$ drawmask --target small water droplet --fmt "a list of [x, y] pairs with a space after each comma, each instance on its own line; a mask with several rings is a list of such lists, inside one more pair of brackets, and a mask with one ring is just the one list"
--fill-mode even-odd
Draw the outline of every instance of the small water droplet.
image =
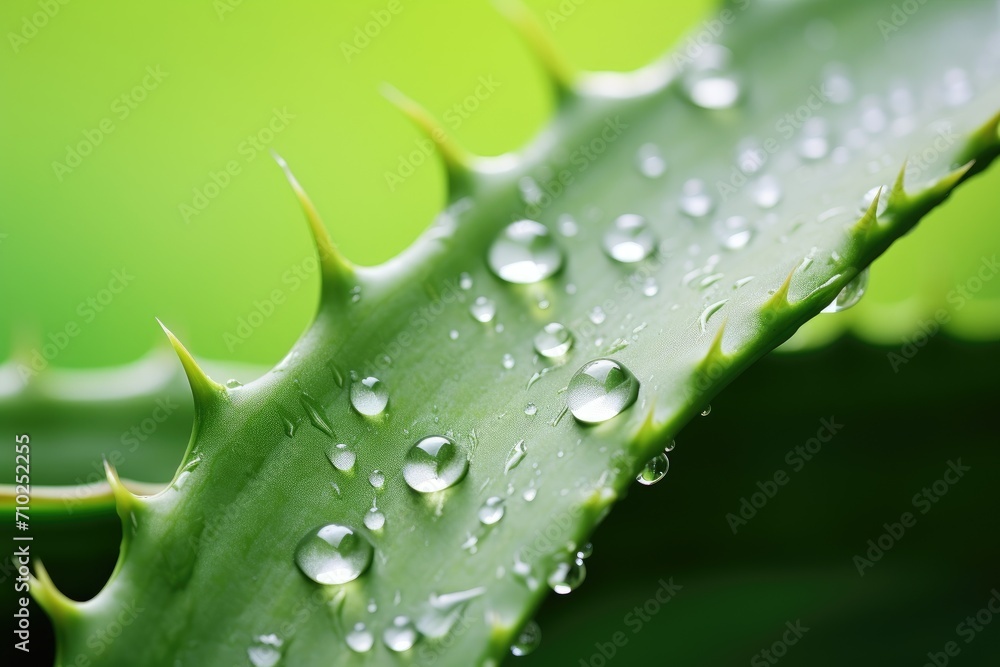
[[380, 490], [384, 488], [385, 482], [385, 476], [380, 470], [376, 469], [369, 475], [369, 482], [372, 487], [376, 490]]
[[582, 559], [578, 558], [574, 558], [573, 560], [559, 564], [547, 580], [549, 585], [555, 593], [562, 595], [568, 594], [580, 586], [586, 578], [586, 567]]
[[751, 198], [758, 207], [766, 210], [774, 207], [780, 202], [783, 195], [782, 189], [777, 179], [773, 175], [765, 174], [755, 181], [751, 188]]
[[343, 584], [355, 579], [365, 572], [370, 565], [374, 552], [372, 545], [366, 538], [349, 527], [338, 524], [329, 524], [309, 532], [299, 543], [295, 552], [295, 560], [301, 571], [312, 580], [321, 584]]
[[536, 205], [540, 203], [544, 197], [544, 193], [536, 180], [529, 176], [524, 176], [519, 181], [518, 186], [523, 202], [530, 205]]
[[577, 558], [582, 559], [587, 559], [592, 555], [593, 551], [593, 543], [587, 542], [578, 550], [576, 554]]
[[576, 236], [579, 230], [578, 225], [574, 218], [568, 214], [561, 214], [558, 219], [558, 231], [565, 237], [570, 238]]
[[524, 219], [507, 226], [494, 241], [489, 249], [488, 263], [492, 271], [500, 278], [510, 283], [527, 284], [541, 281], [552, 276], [563, 266], [563, 253], [554, 240], [545, 226], [532, 220]]
[[949, 106], [960, 106], [971, 100], [974, 94], [972, 86], [967, 74], [962, 68], [952, 68], [946, 72], [944, 79], [944, 99]]
[[391, 625], [386, 628], [383, 634], [383, 641], [388, 648], [395, 652], [403, 652], [408, 650], [413, 647], [419, 637], [412, 621], [406, 616], [401, 615], [395, 617], [392, 621]]
[[361, 299], [361, 286], [355, 286], [350, 291], [352, 303], [358, 303]]
[[802, 132], [798, 145], [798, 153], [804, 159], [813, 161], [822, 159], [828, 155], [830, 148], [829, 130], [825, 120], [818, 117], [812, 117], [803, 125]]
[[474, 301], [470, 307], [470, 313], [475, 320], [484, 323], [488, 323], [494, 319], [496, 312], [496, 303], [484, 296], [479, 296]]
[[485, 501], [478, 511], [478, 517], [480, 522], [484, 525], [493, 525], [499, 522], [504, 515], [505, 509], [505, 504], [503, 499], [496, 496], [492, 496]]
[[435, 435], [423, 438], [414, 445], [407, 454], [403, 466], [403, 475], [407, 484], [416, 491], [423, 493], [430, 493], [440, 491], [455, 485], [465, 477], [469, 466], [467, 454], [464, 448], [449, 438]]
[[515, 444], [508, 454], [505, 464], [504, 472], [506, 474], [518, 466], [524, 459], [527, 453], [527, 447], [524, 440], [522, 439]]
[[364, 525], [370, 530], [377, 531], [383, 528], [386, 520], [385, 516], [377, 507], [373, 502], [373, 505], [365, 515], [364, 518]]
[[742, 87], [740, 81], [729, 69], [730, 53], [723, 47], [710, 45], [683, 78], [683, 89], [690, 101], [700, 108], [712, 110], [728, 109], [736, 105], [742, 94]]
[[230, 389], [234, 389], [242, 387], [242, 383], [235, 379], [230, 379], [225, 382], [225, 386]]
[[505, 353], [502, 358], [502, 364], [503, 368], [508, 369], [512, 369], [515, 365], [515, 360], [513, 356], [509, 353]]
[[357, 653], [366, 653], [371, 650], [374, 644], [374, 637], [363, 622], [359, 622], [354, 625], [350, 631], [346, 633], [345, 640], [349, 649]]
[[334, 445], [327, 450], [327, 455], [332, 465], [338, 470], [344, 472], [350, 472], [354, 467], [356, 460], [356, 452], [347, 444], [340, 443]]
[[602, 324], [606, 320], [606, 315], [603, 309], [599, 306], [593, 307], [588, 314], [588, 317], [593, 324], [598, 325]]
[[460, 274], [459, 280], [459, 284], [460, 288], [464, 290], [468, 290], [472, 288], [473, 284], [473, 279], [469, 273], [465, 272]]
[[728, 300], [722, 300], [706, 307], [699, 319], [702, 332], [706, 332], [708, 323], [713, 316], [726, 304]]
[[459, 337], [459, 331], [452, 329], [449, 334], [449, 338], [454, 341], [458, 339]]
[[254, 642], [247, 650], [248, 658], [253, 667], [275, 667], [280, 661], [282, 657], [281, 649], [283, 644], [283, 640], [275, 634], [259, 635], [254, 638]]
[[666, 162], [659, 147], [655, 144], [651, 143], [645, 143], [638, 150], [636, 158], [638, 167], [641, 174], [649, 178], [657, 178], [661, 176], [665, 173], [667, 166]]
[[702, 218], [711, 213], [715, 206], [715, 202], [711, 195], [707, 185], [702, 179], [690, 179], [683, 184], [679, 204], [679, 208], [681, 212], [693, 218]]
[[701, 412], [701, 416], [707, 416], [711, 413], [712, 409], [712, 407], [709, 403]]
[[528, 655], [539, 647], [541, 640], [541, 630], [537, 622], [532, 620], [527, 622], [511, 646], [510, 649], [511, 654], [516, 657], [522, 657]]
[[539, 355], [548, 358], [558, 358], [564, 356], [572, 348], [574, 341], [572, 334], [565, 326], [557, 322], [552, 322], [544, 326], [534, 337], [534, 348]]
[[324, 414], [322, 408], [315, 399], [303, 392], [300, 397], [300, 403], [305, 410], [313, 426], [328, 436], [333, 437], [334, 433], [331, 425]]
[[535, 415], [537, 412], [537, 406], [533, 403], [529, 402], [526, 406], [524, 412], [526, 415], [531, 416]]
[[671, 440], [671, 442], [667, 444], [664, 448], [665, 453], [666, 452], [670, 452], [671, 451], [675, 448], [676, 444], [676, 440]]
[[660, 453], [648, 461], [636, 478], [639, 483], [648, 486], [655, 484], [661, 480], [666, 475], [669, 468], [669, 461], [665, 453]]
[[738, 250], [743, 248], [752, 240], [753, 230], [748, 219], [738, 215], [718, 220], [713, 226], [713, 230], [716, 236], [724, 247], [731, 250]]
[[570, 381], [567, 393], [567, 406], [577, 420], [586, 423], [599, 423], [615, 417], [634, 403], [638, 394], [639, 382], [625, 366], [611, 359], [597, 359], [586, 364], [576, 372]]
[[383, 412], [388, 402], [388, 393], [385, 383], [374, 377], [367, 377], [363, 379], [352, 381], [350, 388], [350, 401], [353, 408], [361, 414], [368, 416], [377, 416]]
[[282, 407], [278, 406], [278, 413], [282, 421], [284, 433], [290, 438], [293, 437], [297, 429], [297, 419]]
[[611, 227], [603, 236], [604, 249], [611, 258], [622, 263], [635, 263], [644, 260], [652, 253], [657, 241], [645, 218], [634, 214], [624, 214], [615, 219]]
[[867, 287], [869, 278], [869, 269], [865, 268], [850, 282], [844, 287], [835, 300], [822, 310], [823, 313], [837, 313], [847, 309], [857, 304], [863, 296]]
[[521, 495], [523, 499], [527, 502], [532, 502], [536, 498], [538, 490], [536, 487], [532, 486], [524, 490]]
[[648, 297], [652, 297], [658, 294], [659, 290], [659, 286], [656, 280], [651, 276], [645, 279], [642, 284], [642, 293]]

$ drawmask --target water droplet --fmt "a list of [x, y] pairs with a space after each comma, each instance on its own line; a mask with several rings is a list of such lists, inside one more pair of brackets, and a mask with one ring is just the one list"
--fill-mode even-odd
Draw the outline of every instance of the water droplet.
[[732, 216], [718, 221], [713, 225], [713, 230], [716, 236], [724, 247], [731, 250], [738, 250], [744, 248], [750, 241], [753, 234], [753, 230], [748, 219], [742, 216]]
[[887, 186], [872, 187], [868, 192], [866, 192], [861, 201], [859, 208], [859, 213], [863, 215], [867, 212], [881, 191], [878, 205], [876, 208], [876, 216], [881, 217], [887, 209], [889, 202], [889, 193], [891, 188]]
[[526, 406], [524, 412], [526, 415], [531, 416], [535, 415], [537, 412], [537, 406], [533, 403], [529, 402]]
[[579, 549], [576, 554], [577, 558], [582, 559], [587, 559], [592, 555], [593, 551], [593, 547], [592, 543], [588, 542]]
[[869, 278], [869, 269], [865, 268], [850, 282], [844, 287], [835, 300], [822, 310], [823, 313], [837, 313], [847, 309], [857, 304], [863, 296], [867, 287]]
[[281, 638], [274, 634], [255, 636], [254, 642], [247, 650], [249, 660], [253, 667], [275, 667], [280, 661], [282, 656], [281, 649], [283, 642]]
[[701, 412], [701, 416], [707, 416], [711, 413], [712, 409], [712, 407], [709, 403]]
[[699, 179], [690, 179], [683, 184], [679, 204], [679, 208], [681, 212], [693, 218], [701, 218], [706, 216], [714, 209], [715, 203], [705, 182]]
[[372, 487], [376, 490], [380, 490], [384, 488], [385, 482], [385, 476], [380, 470], [376, 469], [377, 470], [373, 470], [369, 477], [369, 482]]
[[374, 377], [367, 377], [360, 380], [352, 381], [350, 388], [350, 402], [356, 411], [367, 416], [376, 416], [382, 413], [388, 403], [388, 393], [385, 383]]
[[230, 379], [225, 382], [225, 386], [230, 389], [234, 389], [242, 387], [242, 383], [235, 379]]
[[527, 502], [532, 502], [536, 498], [538, 490], [537, 488], [532, 486], [524, 490], [521, 495], [523, 499]]
[[541, 629], [537, 622], [532, 620], [527, 622], [511, 646], [510, 651], [513, 656], [518, 657], [522, 657], [528, 655], [539, 647], [541, 640]]
[[484, 525], [493, 525], [499, 522], [504, 515], [505, 509], [504, 499], [494, 496], [487, 499], [478, 511], [478, 517], [480, 522]]
[[676, 440], [673, 440], [665, 446], [664, 449], [665, 452], [669, 452], [673, 450], [675, 448], [676, 444]]
[[447, 437], [434, 435], [423, 438], [413, 446], [407, 454], [403, 467], [403, 475], [407, 484], [416, 491], [426, 493], [441, 491], [458, 483], [465, 477], [469, 466], [467, 455], [463, 447]]
[[412, 621], [406, 616], [401, 615], [394, 618], [390, 626], [386, 628], [383, 634], [383, 641], [388, 648], [395, 652], [403, 652], [408, 650], [413, 647], [419, 637]]
[[[684, 91], [692, 103], [701, 108], [713, 110], [727, 109], [736, 105], [742, 93], [742, 88], [740, 82], [727, 66], [728, 58], [711, 63], [696, 63], [695, 68], [684, 77], [683, 83]], [[714, 47], [722, 51], [726, 50], [721, 47]]]
[[356, 460], [356, 453], [349, 445], [341, 443], [334, 445], [327, 450], [327, 455], [332, 465], [338, 470], [344, 472], [350, 472], [354, 467]]
[[372, 560], [374, 550], [371, 544], [365, 537], [348, 527], [337, 524], [329, 524], [309, 532], [299, 543], [295, 552], [295, 560], [301, 571], [312, 580], [321, 584], [342, 584], [354, 580], [367, 570]]
[[711, 304], [705, 308], [700, 317], [699, 320], [702, 332], [707, 331], [707, 326], [711, 318], [726, 304], [728, 300], [721, 300], [721, 301]]
[[751, 198], [758, 207], [766, 210], [774, 207], [780, 202], [783, 195], [782, 189], [777, 179], [771, 175], [762, 175], [751, 187]]
[[507, 282], [521, 284], [535, 283], [550, 277], [562, 267], [563, 259], [563, 252], [556, 244], [545, 226], [532, 220], [524, 219], [508, 225], [491, 245], [488, 256], [488, 263], [492, 271], [499, 277]]
[[328, 436], [333, 437], [333, 431], [332, 426], [325, 416], [322, 409], [315, 399], [303, 392], [300, 397], [300, 403], [305, 410], [313, 426]]
[[823, 88], [829, 100], [835, 104], [844, 104], [848, 102], [852, 99], [854, 91], [854, 87], [846, 71], [842, 65], [836, 64], [832, 64], [826, 70], [824, 76]]
[[522, 439], [513, 446], [506, 459], [504, 472], [507, 474], [521, 463], [527, 454], [527, 448], [524, 440]]
[[830, 148], [829, 130], [825, 120], [818, 117], [812, 117], [803, 125], [801, 137], [798, 144], [798, 152], [801, 157], [808, 160], [820, 160], [828, 155]]
[[593, 324], [598, 325], [602, 324], [606, 320], [606, 315], [603, 309], [599, 306], [595, 306], [588, 314], [588, 317]]
[[563, 595], [570, 593], [581, 585], [586, 577], [586, 567], [582, 559], [574, 558], [572, 561], [560, 563], [549, 577], [547, 581], [552, 590], [558, 594]]
[[648, 297], [652, 297], [659, 293], [659, 287], [657, 281], [651, 276], [645, 279], [642, 284], [642, 293]]
[[361, 286], [355, 286], [350, 291], [352, 303], [358, 303], [361, 299]]
[[534, 348], [539, 355], [548, 358], [556, 358], [564, 356], [572, 347], [574, 339], [570, 331], [563, 325], [557, 322], [552, 322], [544, 326], [534, 337]]
[[648, 486], [655, 484], [664, 478], [669, 468], [669, 461], [665, 453], [660, 453], [648, 461], [636, 478], [639, 483]]
[[374, 637], [363, 622], [357, 622], [345, 636], [345, 640], [349, 648], [356, 653], [367, 653], [374, 646]]
[[422, 613], [417, 617], [416, 626], [421, 636], [433, 639], [443, 638], [452, 630], [468, 603], [485, 592], [485, 588], [478, 587], [473, 589], [438, 595], [432, 594]]
[[386, 519], [385, 515], [381, 512], [373, 502], [373, 506], [369, 510], [364, 517], [364, 524], [369, 530], [378, 531], [384, 526]]
[[574, 218], [568, 214], [561, 214], [558, 219], [558, 231], [565, 237], [570, 238], [575, 236], [578, 232], [578, 225]]
[[459, 280], [459, 284], [460, 288], [464, 290], [468, 290], [472, 288], [473, 284], [473, 280], [470, 274], [466, 272], [460, 274]]
[[576, 372], [570, 381], [567, 393], [567, 406], [577, 420], [586, 423], [599, 423], [615, 417], [635, 402], [638, 394], [639, 382], [627, 368], [618, 362], [611, 359], [597, 359], [586, 364]]
[[282, 421], [284, 433], [289, 437], [293, 437], [297, 429], [297, 421], [295, 417], [282, 407], [278, 406], [278, 413]]
[[458, 339], [459, 337], [459, 331], [452, 329], [449, 334], [449, 338], [454, 341]]
[[637, 154], [637, 162], [640, 173], [649, 178], [657, 178], [661, 176], [665, 173], [667, 165], [660, 149], [656, 144], [646, 143], [639, 147]]
[[475, 320], [484, 323], [488, 323], [494, 319], [496, 312], [496, 303], [484, 296], [478, 296], [470, 307], [470, 313]]
[[518, 186], [524, 203], [531, 205], [536, 205], [540, 203], [544, 197], [544, 193], [536, 180], [529, 176], [524, 176], [519, 181]]
[[502, 358], [502, 364], [503, 368], [508, 369], [512, 369], [515, 365], [515, 360], [513, 356], [509, 353], [505, 353]]
[[960, 106], [971, 100], [974, 94], [971, 82], [970, 82], [967, 74], [962, 68], [954, 68], [947, 71], [944, 78], [945, 88], [945, 93], [944, 97], [947, 104], [951, 106]]
[[610, 229], [604, 234], [603, 241], [604, 249], [612, 259], [622, 263], [635, 263], [646, 259], [652, 252], [656, 244], [656, 239], [645, 218], [634, 214], [624, 214], [615, 219]]

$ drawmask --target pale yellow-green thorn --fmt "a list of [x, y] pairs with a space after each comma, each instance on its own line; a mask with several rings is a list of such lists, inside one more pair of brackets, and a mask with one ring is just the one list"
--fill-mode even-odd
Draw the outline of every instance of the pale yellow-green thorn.
[[[78, 615], [79, 611], [78, 603], [70, 599], [61, 593], [54, 584], [40, 559], [33, 557], [34, 575], [29, 575], [29, 590], [32, 597], [51, 619], [57, 632], [64, 628], [68, 620]], [[19, 567], [24, 564], [15, 561], [15, 565]]]
[[877, 226], [878, 221], [877, 214], [878, 207], [883, 193], [884, 187], [880, 187], [864, 215], [852, 226], [851, 233], [854, 239], [859, 242], [864, 242], [870, 234]]
[[642, 421], [635, 431], [633, 439], [638, 448], [645, 449], [662, 440], [662, 424], [657, 421], [656, 416], [656, 404], [655, 398], [650, 401], [651, 403]]
[[103, 458], [103, 465], [107, 482], [111, 490], [119, 516], [125, 521], [137, 508], [140, 503], [140, 499], [124, 486], [114, 466], [105, 458]]
[[943, 199], [947, 197], [965, 177], [975, 165], [975, 160], [972, 160], [947, 174], [940, 179], [928, 188], [925, 192], [937, 199]]
[[315, 206], [284, 159], [272, 150], [272, 156], [283, 171], [306, 216], [317, 251], [325, 285], [329, 290], [330, 286], [345, 294], [355, 286], [354, 267], [340, 252], [332, 241], [326, 228]]
[[728, 320], [723, 320], [714, 336], [707, 352], [699, 361], [696, 368], [697, 373], [703, 378], [708, 377], [713, 379], [727, 369], [732, 362], [732, 357], [724, 352], [723, 347], [723, 341]]
[[567, 61], [537, 17], [521, 0], [493, 0], [494, 6], [510, 23], [532, 52], [542, 67], [548, 81], [560, 102], [564, 102], [575, 94], [575, 83], [579, 74]]
[[902, 165], [888, 195], [888, 205], [887, 209], [896, 212], [906, 207], [910, 200], [909, 196], [906, 194], [905, 185], [905, 177], [908, 164], [908, 160], [904, 160]]
[[157, 321], [163, 330], [181, 362], [195, 399], [195, 406], [196, 410], [205, 405], [215, 401], [225, 395], [226, 388], [212, 380], [200, 367], [190, 353], [171, 331], [157, 317]]
[[977, 159], [990, 150], [1000, 151], [1000, 112], [998, 112], [986, 122], [971, 133], [958, 157], [959, 161], [966, 163]]
[[775, 317], [788, 309], [791, 305], [789, 294], [791, 283], [794, 275], [798, 269], [798, 264], [788, 275], [779, 288], [769, 298], [763, 305], [761, 309], [762, 313], [769, 318]]
[[455, 193], [467, 187], [474, 173], [473, 164], [476, 158], [458, 144], [426, 108], [388, 83], [382, 83], [381, 90], [383, 96], [396, 107], [424, 134], [435, 144], [445, 164], [449, 185], [449, 192]]

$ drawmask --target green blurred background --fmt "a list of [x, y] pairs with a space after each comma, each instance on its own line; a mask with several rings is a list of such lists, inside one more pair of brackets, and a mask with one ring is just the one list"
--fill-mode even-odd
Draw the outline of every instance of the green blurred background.
[[[319, 285], [307, 279], [249, 339], [235, 346], [225, 338], [312, 248], [298, 205], [268, 151], [284, 156], [314, 199], [337, 243], [356, 264], [375, 264], [395, 255], [423, 230], [444, 200], [443, 168], [431, 157], [395, 189], [385, 179], [417, 145], [418, 132], [377, 91], [387, 80], [426, 105], [475, 153], [500, 154], [526, 143], [553, 111], [550, 93], [523, 44], [486, 1], [399, 1], [385, 22], [389, 1], [328, 3], [204, 0], [196, 3], [52, 3], [59, 9], [29, 40], [0, 46], [0, 359], [76, 322], [81, 332], [50, 361], [54, 367], [87, 367], [129, 362], [164, 343], [153, 316], [161, 317], [201, 357], [269, 365], [279, 361], [311, 319]], [[801, 618], [810, 631], [782, 660], [782, 664], [925, 664], [927, 651], [940, 651], [964, 617], [980, 610], [998, 585], [996, 373], [1000, 363], [1000, 280], [987, 283], [913, 361], [894, 375], [886, 358], [1000, 246], [996, 222], [1000, 169], [972, 181], [874, 267], [871, 289], [860, 307], [812, 325], [802, 345], [852, 329], [854, 337], [822, 351], [767, 359], [717, 401], [713, 414], [688, 428], [672, 458], [675, 469], [657, 488], [637, 489], [596, 536], [588, 583], [567, 599], [551, 599], [542, 611], [543, 645], [524, 665], [601, 665], [595, 644], [624, 629], [631, 638], [613, 664], [743, 665], [781, 636], [784, 623]], [[571, 62], [585, 69], [631, 70], [663, 52], [712, 12], [713, 1], [533, 0], [529, 1]], [[874, 538], [959, 456], [974, 470], [862, 579], [850, 559]], [[832, 414], [848, 427], [735, 537], [723, 519], [769, 475]], [[113, 563], [115, 536], [88, 531], [84, 562], [51, 546], [46, 559], [77, 596], [92, 594]], [[656, 592], [658, 579], [672, 577], [685, 589], [637, 634], [632, 636], [624, 616]], [[965, 646], [954, 664], [993, 665], [1000, 652], [1000, 618]], [[0, 7], [6, 43], [40, 7], [34, 0], [6, 0]], [[135, 277], [91, 321], [80, 305], [106, 287], [117, 269]], [[231, 161], [240, 169], [195, 216], [183, 212]], [[89, 133], [101, 139], [69, 174], [53, 169]], [[186, 414], [177, 413], [162, 447], [177, 459], [186, 441]], [[453, 111], [484, 79], [498, 84], [466, 118]], [[386, 25], [357, 52], [344, 53], [375, 11]], [[119, 434], [133, 422], [125, 416], [107, 430]]]

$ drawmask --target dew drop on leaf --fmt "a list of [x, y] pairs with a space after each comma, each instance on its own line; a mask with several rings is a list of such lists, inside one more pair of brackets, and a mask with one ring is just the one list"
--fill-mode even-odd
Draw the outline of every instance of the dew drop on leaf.
[[496, 303], [484, 296], [479, 296], [474, 301], [470, 307], [470, 313], [475, 320], [482, 323], [487, 323], [492, 321], [496, 314]]
[[567, 406], [577, 420], [586, 423], [599, 423], [615, 417], [634, 403], [638, 395], [639, 381], [625, 366], [611, 359], [597, 359], [586, 364], [576, 372], [570, 381], [567, 393]]
[[492, 496], [485, 501], [478, 511], [477, 515], [480, 522], [484, 525], [493, 525], [499, 522], [504, 515], [505, 509], [505, 504], [503, 499], [497, 496]]
[[750, 194], [752, 200], [761, 209], [770, 209], [776, 206], [781, 200], [783, 193], [781, 186], [777, 179], [773, 175], [765, 174], [756, 180], [751, 187]]
[[863, 296], [867, 287], [869, 278], [869, 269], [865, 267], [852, 281], [847, 284], [834, 300], [827, 307], [822, 310], [823, 313], [837, 313], [847, 309], [857, 304]]
[[388, 402], [388, 392], [384, 382], [374, 377], [365, 377], [367, 378], [352, 381], [350, 388], [350, 401], [355, 410], [361, 414], [368, 416], [377, 416], [383, 412]]
[[527, 447], [524, 440], [522, 439], [515, 444], [508, 454], [505, 464], [504, 472], [507, 474], [521, 463], [526, 456], [527, 452]]
[[371, 650], [374, 644], [374, 637], [363, 622], [358, 622], [346, 633], [345, 638], [346, 643], [349, 649], [357, 653], [366, 653]]
[[564, 356], [572, 347], [574, 339], [570, 331], [563, 325], [557, 322], [553, 322], [545, 325], [534, 337], [534, 347], [537, 353], [546, 358], [558, 358]]
[[255, 637], [253, 643], [247, 650], [248, 658], [253, 667], [275, 667], [280, 661], [282, 657], [281, 648], [283, 644], [283, 640], [275, 634], [268, 634]]
[[681, 196], [678, 203], [681, 212], [693, 218], [703, 218], [714, 210], [715, 203], [705, 182], [699, 179], [690, 179], [682, 185]]
[[541, 630], [537, 622], [531, 619], [522, 629], [513, 643], [510, 649], [511, 654], [516, 657], [522, 657], [528, 655], [539, 647], [541, 640]]
[[615, 219], [611, 226], [603, 236], [603, 248], [611, 258], [622, 263], [635, 263], [646, 259], [652, 252], [656, 244], [657, 240], [645, 218], [635, 214], [624, 214]]
[[659, 453], [647, 462], [635, 479], [641, 484], [648, 486], [655, 484], [664, 478], [669, 468], [669, 461], [665, 453]]
[[401, 615], [395, 617], [387, 628], [383, 631], [383, 641], [387, 648], [395, 652], [403, 652], [408, 650], [413, 647], [418, 638], [417, 631], [412, 621], [406, 616]]
[[559, 564], [552, 573], [547, 580], [549, 585], [555, 593], [562, 595], [568, 594], [580, 586], [586, 578], [586, 567], [582, 559], [578, 558], [574, 558], [570, 561]]
[[655, 144], [651, 143], [645, 143], [638, 149], [636, 157], [637, 163], [640, 173], [648, 178], [653, 179], [660, 177], [665, 173], [667, 166], [666, 162], [659, 147]]
[[563, 265], [563, 253], [545, 226], [533, 220], [523, 219], [508, 225], [493, 242], [488, 252], [488, 264], [492, 271], [500, 278], [510, 283], [527, 284], [539, 282], [554, 275]]
[[376, 469], [369, 475], [369, 482], [372, 487], [377, 490], [383, 489], [385, 484], [385, 476], [380, 470]]
[[295, 557], [296, 564], [307, 577], [320, 584], [342, 584], [356, 579], [369, 568], [375, 551], [367, 538], [349, 527], [338, 524], [329, 524], [310, 531], [296, 546]]
[[356, 460], [356, 452], [347, 444], [340, 443], [328, 448], [327, 455], [332, 465], [338, 470], [342, 472], [350, 472], [354, 467]]
[[449, 438], [442, 436], [427, 436], [412, 446], [407, 454], [403, 466], [403, 475], [407, 484], [416, 491], [423, 493], [430, 493], [440, 491], [459, 483], [465, 476], [469, 466], [467, 454], [464, 448]]

